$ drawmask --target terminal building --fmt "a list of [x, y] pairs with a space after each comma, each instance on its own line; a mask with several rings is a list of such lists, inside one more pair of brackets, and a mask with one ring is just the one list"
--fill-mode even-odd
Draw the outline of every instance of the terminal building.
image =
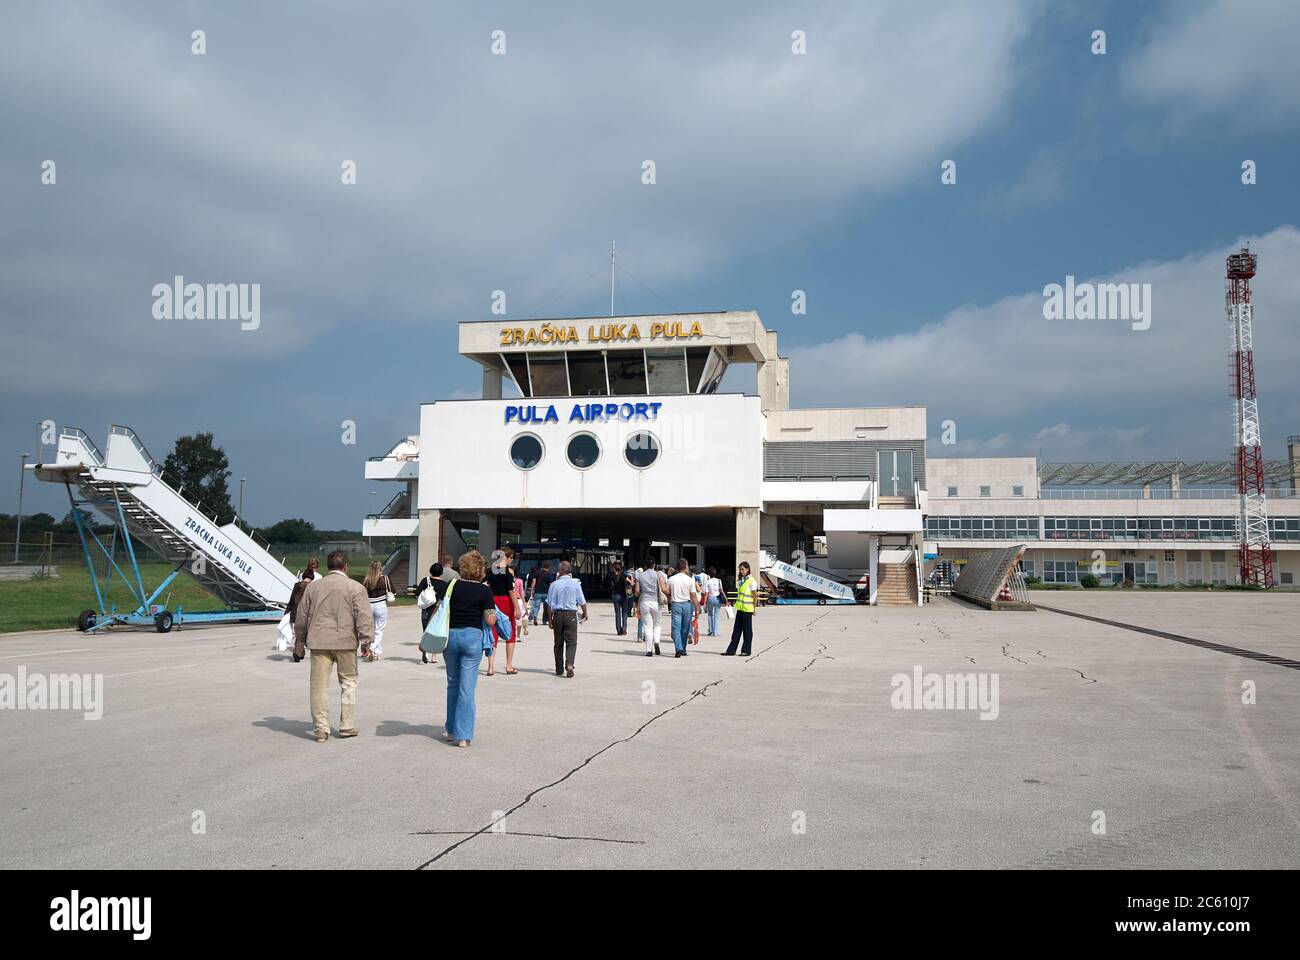
[[[481, 398], [422, 403], [418, 431], [366, 463], [365, 477], [397, 486], [387, 506], [365, 518], [363, 534], [406, 541], [387, 561], [395, 582], [413, 584], [433, 561], [475, 542], [483, 549], [515, 543], [524, 563], [560, 554], [577, 558], [585, 575], [595, 576], [617, 557], [637, 564], [649, 553], [665, 564], [682, 557], [730, 576], [744, 559], [778, 592], [869, 603], [921, 603], [924, 577], [939, 563], [962, 564], [973, 552], [1024, 542], [1024, 572], [1049, 582], [1077, 583], [1089, 571], [1141, 584], [1234, 582], [1236, 575], [1236, 505], [1226, 464], [1039, 464], [1032, 458], [928, 458], [925, 407], [789, 408], [789, 364], [755, 311], [714, 313], [460, 323], [459, 352], [482, 368]], [[1293, 583], [1300, 549], [1300, 499], [1296, 498], [1298, 439], [1287, 462], [1269, 464], [1270, 512], [1279, 583]], [[736, 363], [756, 366], [756, 394], [721, 392], [724, 375]]]

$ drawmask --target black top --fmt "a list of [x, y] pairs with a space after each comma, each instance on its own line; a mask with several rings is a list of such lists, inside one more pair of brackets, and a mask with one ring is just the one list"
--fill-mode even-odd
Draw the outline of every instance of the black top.
[[630, 578], [631, 578], [631, 572], [626, 570], [622, 570], [617, 572], [611, 572], [611, 592], [612, 596], [624, 597], [630, 594], [632, 589]]
[[491, 590], [486, 584], [469, 581], [462, 578], [455, 582], [455, 587], [451, 592], [449, 628], [480, 628], [484, 627], [483, 612], [496, 610]]
[[368, 590], [368, 596], [372, 599], [381, 599], [385, 598], [390, 588], [390, 584], [387, 575], [382, 575], [373, 587]]
[[[441, 602], [445, 595], [449, 581], [444, 580], [440, 578], [433, 578], [432, 583], [437, 601]], [[422, 593], [430, 584], [430, 578], [426, 577], [419, 582], [417, 589], [417, 593]]]
[[513, 568], [508, 568], [500, 573], [489, 570], [487, 578], [487, 582], [494, 596], [508, 596], [513, 595], [515, 575]]
[[555, 579], [554, 572], [550, 570], [543, 571], [539, 570], [537, 575], [536, 590], [539, 592], [547, 592]]

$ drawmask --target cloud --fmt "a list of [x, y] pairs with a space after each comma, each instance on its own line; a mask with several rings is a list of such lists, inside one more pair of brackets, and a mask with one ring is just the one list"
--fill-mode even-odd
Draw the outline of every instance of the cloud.
[[1288, 127], [1300, 114], [1300, 60], [1294, 53], [1300, 46], [1300, 15], [1293, 0], [1215, 0], [1195, 8], [1185, 3], [1171, 3], [1168, 15], [1153, 25], [1148, 42], [1125, 64], [1124, 88], [1131, 97], [1155, 104], [1173, 104], [1188, 113], [1212, 112], [1230, 114], [1250, 124], [1266, 127]]
[[[582, 17], [558, 15], [545, 5], [413, 9], [402, 4], [269, 6], [254, 16], [218, 5], [157, 8], [87, 4], [68, 10], [30, 4], [6, 10], [0, 40], [0, 118], [7, 140], [0, 157], [0, 307], [11, 348], [0, 354], [3, 390], [68, 389], [102, 397], [186, 388], [197, 364], [229, 381], [268, 375], [336, 332], [437, 325], [486, 316], [492, 289], [507, 290], [512, 315], [524, 315], [592, 268], [615, 235], [649, 283], [670, 288], [811, 233], [843, 214], [847, 202], [884, 193], [937, 169], [938, 157], [986, 127], [1018, 83], [1016, 54], [1037, 5], [1017, 0], [981, 6], [951, 0], [928, 5], [923, 18], [906, 2], [861, 9], [824, 4], [793, 12], [775, 2], [718, 8], [678, 2]], [[149, 289], [177, 274], [198, 282], [261, 282], [264, 318], [256, 333], [221, 324], [153, 321]], [[58, 162], [58, 185], [43, 188], [37, 176], [45, 158]], [[190, 54], [190, 33], [198, 24], [207, 32], [207, 55]], [[507, 31], [507, 56], [491, 56], [489, 33]], [[808, 53], [791, 55], [791, 30], [807, 31]], [[340, 184], [342, 161], [357, 161], [358, 185]], [[641, 163], [657, 163], [657, 185], [641, 185]]]
[[[957, 422], [957, 445], [931, 448], [933, 453], [1043, 454], [1048, 459], [1160, 459], [1171, 457], [1227, 459], [1232, 441], [1228, 375], [1229, 330], [1224, 311], [1224, 258], [1244, 241], [1170, 262], [1141, 264], [1103, 278], [1077, 277], [1077, 281], [1151, 283], [1152, 321], [1150, 329], [1136, 332], [1126, 321], [1045, 321], [1041, 291], [1008, 297], [986, 306], [964, 306], [912, 332], [872, 339], [855, 332], [820, 344], [790, 349], [792, 400], [794, 406], [927, 405], [933, 435], [947, 418]], [[1259, 273], [1253, 285], [1256, 364], [1266, 451], [1278, 455], [1282, 438], [1300, 428], [1300, 385], [1294, 375], [1294, 358], [1300, 354], [1300, 328], [1292, 321], [1300, 312], [1300, 230], [1286, 225], [1248, 241], [1259, 257]], [[1043, 277], [1043, 285], [1064, 282], [1065, 277]]]

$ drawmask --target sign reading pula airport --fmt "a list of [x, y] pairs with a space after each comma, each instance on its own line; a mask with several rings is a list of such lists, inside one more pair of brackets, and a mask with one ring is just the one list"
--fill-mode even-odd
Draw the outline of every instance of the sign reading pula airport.
[[[583, 339], [576, 325], [545, 322], [531, 327], [509, 327], [501, 329], [499, 346], [506, 347], [523, 345], [579, 343], [638, 342], [642, 340], [642, 333], [637, 323], [620, 323], [590, 324]], [[701, 323], [697, 320], [689, 324], [683, 321], [657, 321], [650, 324], [648, 330], [648, 340], [688, 340], [704, 337]]]
[[[624, 403], [586, 403], [574, 404], [568, 418], [569, 423], [580, 422], [584, 423], [647, 420], [656, 420], [662, 402], [626, 402]], [[554, 405], [512, 405], [505, 406], [504, 423], [533, 423], [540, 424], [561, 422]]]

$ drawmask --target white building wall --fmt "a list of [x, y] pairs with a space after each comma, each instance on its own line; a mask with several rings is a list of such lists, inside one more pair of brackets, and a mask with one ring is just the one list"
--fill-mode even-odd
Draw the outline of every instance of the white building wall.
[[[763, 417], [759, 397], [729, 394], [699, 396], [663, 396], [615, 398], [445, 401], [421, 406], [419, 508], [489, 512], [525, 509], [756, 507], [761, 506]], [[661, 403], [655, 420], [569, 422], [573, 407], [589, 403]], [[660, 441], [660, 459], [648, 469], [635, 469], [624, 459], [624, 447], [631, 434], [646, 429]], [[574, 468], [564, 455], [569, 438], [582, 431], [595, 435], [603, 452], [595, 465], [585, 471]], [[514, 467], [509, 456], [510, 445], [520, 433], [531, 433], [543, 441], [543, 460], [529, 472]], [[553, 404], [559, 422], [506, 423], [506, 407], [536, 407], [539, 417]]]

